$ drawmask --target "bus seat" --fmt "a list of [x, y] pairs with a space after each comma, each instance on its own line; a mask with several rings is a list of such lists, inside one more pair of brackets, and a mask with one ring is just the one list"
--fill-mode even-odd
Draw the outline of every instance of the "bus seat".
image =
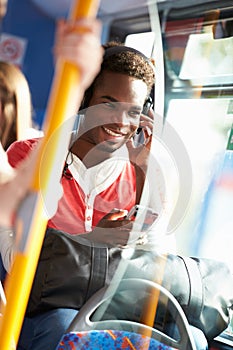
[[59, 345], [58, 350], [65, 350], [78, 349], [82, 350], [91, 349], [123, 349], [127, 350], [138, 349], [146, 349], [151, 350], [155, 349], [168, 350], [172, 348], [165, 345], [155, 339], [135, 333], [131, 332], [116, 330], [94, 330], [90, 331], [76, 332], [71, 332], [65, 335]]
[[[169, 350], [173, 349], [190, 350], [195, 350], [196, 346], [185, 315], [177, 300], [163, 287], [153, 282], [146, 280], [131, 278], [133, 279], [124, 279], [117, 283], [104, 287], [92, 296], [81, 309], [62, 338], [56, 350], [73, 350], [77, 349], [81, 350], [92, 349], [132, 349], [137, 350], [146, 349], [150, 350], [157, 349], [164, 349]], [[103, 315], [114, 298], [117, 293], [126, 291], [132, 293], [131, 297], [134, 298], [133, 292], [141, 289], [146, 288], [147, 292], [152, 295], [158, 295], [159, 301], [166, 308], [169, 304], [169, 312], [178, 329], [179, 335], [178, 339], [170, 336], [158, 329], [150, 327], [139, 322], [117, 319], [104, 319]]]

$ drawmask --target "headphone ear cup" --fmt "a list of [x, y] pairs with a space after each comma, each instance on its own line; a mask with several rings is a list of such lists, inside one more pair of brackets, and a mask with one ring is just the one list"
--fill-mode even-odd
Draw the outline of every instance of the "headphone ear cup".
[[93, 87], [91, 85], [85, 92], [83, 99], [80, 106], [79, 111], [86, 109], [90, 106], [89, 105], [92, 95], [93, 91]]

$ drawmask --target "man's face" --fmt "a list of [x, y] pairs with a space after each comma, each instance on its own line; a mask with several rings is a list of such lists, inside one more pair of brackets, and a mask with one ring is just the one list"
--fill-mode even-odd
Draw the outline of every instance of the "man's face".
[[140, 117], [145, 99], [147, 94], [147, 85], [141, 80], [136, 79], [123, 74], [104, 71], [99, 80], [95, 88], [87, 110], [85, 116], [82, 127], [82, 132], [86, 133], [81, 138], [86, 141], [93, 144], [93, 146], [98, 145], [98, 149], [104, 150], [108, 152], [112, 152], [118, 149], [130, 139], [135, 133], [139, 125]]

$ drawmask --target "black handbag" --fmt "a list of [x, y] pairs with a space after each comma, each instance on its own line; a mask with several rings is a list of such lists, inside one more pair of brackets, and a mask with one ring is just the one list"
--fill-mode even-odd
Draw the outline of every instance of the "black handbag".
[[[90, 241], [78, 235], [70, 235], [63, 232], [48, 228], [45, 237], [26, 313], [28, 317], [56, 308], [73, 308], [79, 310], [92, 295], [105, 285], [109, 285], [120, 263], [123, 270], [120, 278], [138, 278], [147, 279], [161, 284], [173, 294], [182, 307], [188, 319], [189, 323], [201, 329], [208, 339], [212, 339], [223, 331], [229, 324], [229, 312], [233, 305], [233, 277], [227, 266], [221, 262], [210, 259], [183, 257], [171, 254], [160, 255], [155, 252], [136, 249], [109, 248], [104, 246], [93, 245]], [[126, 314], [131, 311], [129, 306], [129, 310], [123, 310]]]

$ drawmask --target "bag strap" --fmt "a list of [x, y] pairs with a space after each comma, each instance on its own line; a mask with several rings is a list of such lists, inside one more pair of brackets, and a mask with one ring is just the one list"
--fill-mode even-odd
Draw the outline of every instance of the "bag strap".
[[104, 286], [106, 282], [106, 279], [108, 267], [108, 249], [105, 247], [100, 247], [93, 245], [92, 244], [91, 251], [91, 258], [90, 271], [90, 275], [88, 287], [86, 295], [86, 301], [96, 292]]
[[195, 318], [199, 319], [203, 308], [203, 288], [202, 277], [196, 260], [192, 258], [189, 257], [179, 256], [183, 261], [186, 268], [190, 284], [190, 291], [188, 307], [189, 311], [189, 315], [193, 318]]
[[141, 196], [143, 191], [145, 180], [145, 174], [142, 169], [135, 164], [131, 163], [134, 165], [136, 177], [136, 204], [139, 204], [140, 202]]
[[[91, 251], [91, 266], [90, 277], [86, 297], [86, 301], [96, 292], [104, 286], [105, 286], [108, 271], [108, 267], [109, 253], [107, 247], [99, 247], [93, 244]], [[139, 203], [143, 189], [145, 178], [144, 174], [140, 168], [133, 164], [135, 168], [136, 178], [136, 203]]]

